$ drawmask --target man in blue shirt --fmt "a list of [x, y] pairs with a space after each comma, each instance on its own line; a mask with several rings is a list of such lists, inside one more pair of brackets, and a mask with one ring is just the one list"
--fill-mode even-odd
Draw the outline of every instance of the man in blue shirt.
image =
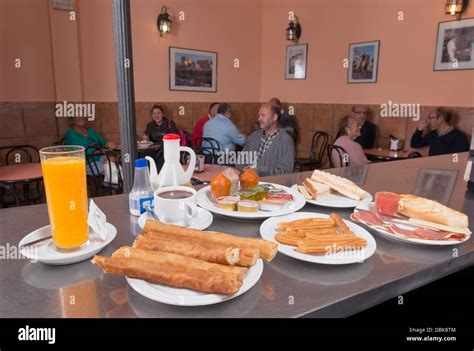
[[[228, 103], [221, 103], [219, 106], [216, 116], [206, 123], [203, 130], [203, 138], [213, 138], [219, 143], [220, 149], [226, 153], [236, 150], [235, 144], [242, 146], [245, 144], [246, 139], [245, 135], [241, 133], [230, 119], [232, 114], [231, 108]], [[203, 141], [203, 147], [209, 147], [209, 144], [205, 141]]]
[[[452, 116], [452, 112], [445, 108], [441, 107], [430, 113], [427, 119], [421, 120], [417, 129], [414, 133], [411, 140], [411, 148], [418, 148], [426, 146], [430, 147], [429, 152], [429, 156], [448, 154], [469, 151], [469, 143], [465, 134], [451, 125]], [[430, 130], [427, 134], [423, 135], [424, 130], [429, 126]]]

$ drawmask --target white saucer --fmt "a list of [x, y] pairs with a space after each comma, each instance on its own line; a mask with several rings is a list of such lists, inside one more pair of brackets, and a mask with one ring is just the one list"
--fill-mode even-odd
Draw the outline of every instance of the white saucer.
[[[29, 246], [20, 250], [21, 254], [26, 257], [40, 262], [45, 264], [54, 265], [65, 265], [80, 262], [92, 257], [110, 243], [115, 237], [117, 233], [115, 226], [106, 222], [107, 234], [106, 240], [104, 242], [89, 226], [89, 240], [87, 244], [79, 250], [75, 252], [67, 253], [59, 252], [54, 246], [51, 238], [34, 245]], [[32, 232], [27, 235], [20, 241], [19, 246], [51, 235], [50, 225], [47, 225]]]
[[[198, 213], [196, 217], [192, 218], [189, 227], [194, 229], [203, 230], [207, 228], [211, 225], [213, 221], [213, 217], [212, 213], [205, 209], [198, 207]], [[155, 220], [145, 212], [138, 218], [138, 224], [142, 230], [147, 220]]]

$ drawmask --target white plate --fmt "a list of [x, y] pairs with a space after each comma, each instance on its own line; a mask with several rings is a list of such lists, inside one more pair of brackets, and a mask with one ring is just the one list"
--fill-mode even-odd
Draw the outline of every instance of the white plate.
[[[366, 226], [380, 234], [384, 237], [392, 240], [402, 242], [414, 244], [421, 245], [447, 246], [460, 244], [468, 240], [469, 240], [470, 236], [468, 236], [463, 240], [459, 241], [455, 240], [430, 240], [410, 238], [405, 238], [394, 234], [382, 229]], [[369, 210], [373, 208], [374, 204], [373, 202], [366, 204], [362, 205], [355, 208], [354, 212], [358, 212], [358, 210]], [[409, 229], [411, 230], [419, 227], [393, 222], [395, 224], [402, 229]], [[392, 222], [386, 221], [384, 222], [391, 223]]]
[[230, 217], [237, 218], [258, 219], [286, 215], [300, 210], [306, 204], [304, 197], [299, 192], [282, 185], [271, 183], [260, 182], [260, 186], [265, 184], [272, 185], [285, 191], [293, 196], [293, 201], [287, 206], [281, 210], [277, 211], [263, 211], [259, 210], [254, 213], [233, 211], [222, 209], [216, 206], [210, 198], [210, 186], [202, 187], [197, 193], [197, 197], [198, 205], [214, 213]]
[[[367, 192], [362, 200], [358, 201], [347, 197], [331, 189], [331, 193], [328, 195], [322, 196], [316, 200], [306, 200], [308, 203], [321, 206], [335, 208], [353, 208], [358, 206], [362, 204], [369, 203], [374, 199], [371, 194]], [[297, 183], [290, 188], [299, 192]]]
[[246, 292], [256, 284], [260, 278], [263, 271], [263, 264], [262, 259], [259, 259], [256, 264], [247, 271], [243, 278], [243, 284], [237, 293], [229, 296], [220, 294], [208, 294], [189, 289], [179, 288], [158, 284], [153, 284], [141, 279], [138, 279], [126, 277], [126, 280], [133, 289], [140, 294], [152, 300], [170, 305], [187, 306], [201, 306], [219, 303], [232, 299]]
[[[198, 212], [197, 216], [192, 219], [188, 227], [194, 229], [203, 230], [207, 228], [212, 224], [213, 220], [213, 216], [210, 212], [205, 209], [198, 207]], [[142, 230], [147, 219], [154, 220], [146, 211], [145, 213], [141, 214], [138, 220], [138, 224]]]
[[351, 230], [359, 237], [363, 238], [367, 241], [367, 245], [363, 250], [358, 250], [354, 253], [348, 252], [320, 255], [305, 254], [297, 252], [294, 246], [279, 244], [274, 238], [275, 234], [277, 234], [277, 225], [281, 222], [287, 222], [307, 218], [328, 218], [330, 215], [316, 213], [304, 212], [300, 212], [277, 218], [269, 218], [262, 223], [260, 229], [260, 235], [266, 240], [278, 243], [278, 251], [286, 255], [296, 259], [308, 262], [333, 265], [348, 264], [362, 262], [374, 254], [376, 247], [376, 243], [371, 234], [360, 226], [353, 223], [347, 220], [343, 220]]
[[[40, 262], [45, 264], [54, 265], [64, 265], [71, 264], [83, 261], [93, 256], [110, 243], [115, 237], [117, 233], [115, 226], [109, 223], [106, 223], [107, 235], [106, 240], [102, 241], [98, 234], [89, 227], [89, 240], [87, 244], [82, 247], [79, 251], [68, 253], [59, 252], [54, 245], [52, 239], [46, 240], [34, 245], [24, 248], [20, 250], [21, 254], [26, 257]], [[27, 235], [20, 241], [19, 246], [51, 235], [50, 225], [47, 225], [32, 232]]]

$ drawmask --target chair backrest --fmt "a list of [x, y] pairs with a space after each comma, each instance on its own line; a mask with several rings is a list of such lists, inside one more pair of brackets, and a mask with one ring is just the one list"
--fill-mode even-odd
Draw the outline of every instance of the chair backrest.
[[[328, 151], [328, 157], [330, 164], [331, 168], [340, 167], [344, 167], [348, 166], [349, 162], [348, 161], [348, 155], [344, 148], [341, 147], [333, 144], [329, 144], [327, 149]], [[332, 158], [333, 152], [334, 151], [335, 151], [337, 156], [338, 157], [340, 162], [338, 166], [335, 165]]]
[[316, 131], [313, 135], [311, 147], [311, 153], [310, 157], [311, 161], [313, 161], [320, 162], [322, 165], [322, 161], [328, 145], [329, 141], [329, 134], [325, 132], [320, 131]]
[[201, 154], [205, 156], [205, 162], [208, 163], [215, 164], [219, 153], [221, 149], [219, 142], [215, 139], [211, 138], [207, 138], [201, 137], [203, 138], [196, 138], [197, 143], [195, 144], [202, 146], [195, 149], [196, 154]]
[[[96, 193], [99, 194], [101, 188], [106, 188], [110, 189], [110, 194], [112, 194], [111, 189], [123, 189], [123, 180], [122, 175], [120, 169], [120, 158], [113, 163], [111, 159], [112, 153], [115, 157], [115, 155], [112, 150], [96, 147], [87, 147], [85, 151], [86, 153], [86, 166], [90, 171]], [[113, 170], [117, 172], [118, 178], [118, 184], [112, 183], [112, 172]], [[110, 176], [107, 183], [104, 180], [103, 173], [100, 171], [102, 168], [107, 171]], [[106, 161], [107, 161], [103, 167], [99, 166], [102, 161], [102, 157], [105, 157]], [[115, 166], [115, 169], [111, 168]]]
[[35, 146], [29, 145], [14, 145], [12, 146], [8, 146], [0, 147], [0, 151], [5, 155], [4, 161], [5, 165], [9, 165], [21, 163], [25, 163], [40, 162], [39, 151]]

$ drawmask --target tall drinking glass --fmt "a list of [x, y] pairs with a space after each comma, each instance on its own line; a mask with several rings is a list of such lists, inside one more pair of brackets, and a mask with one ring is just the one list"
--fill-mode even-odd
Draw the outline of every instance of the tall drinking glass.
[[47, 147], [40, 150], [40, 156], [50, 222], [54, 246], [59, 250], [67, 252], [76, 251], [84, 244], [88, 241], [88, 226], [87, 219], [88, 215], [87, 194], [85, 150], [82, 146], [66, 145]]

